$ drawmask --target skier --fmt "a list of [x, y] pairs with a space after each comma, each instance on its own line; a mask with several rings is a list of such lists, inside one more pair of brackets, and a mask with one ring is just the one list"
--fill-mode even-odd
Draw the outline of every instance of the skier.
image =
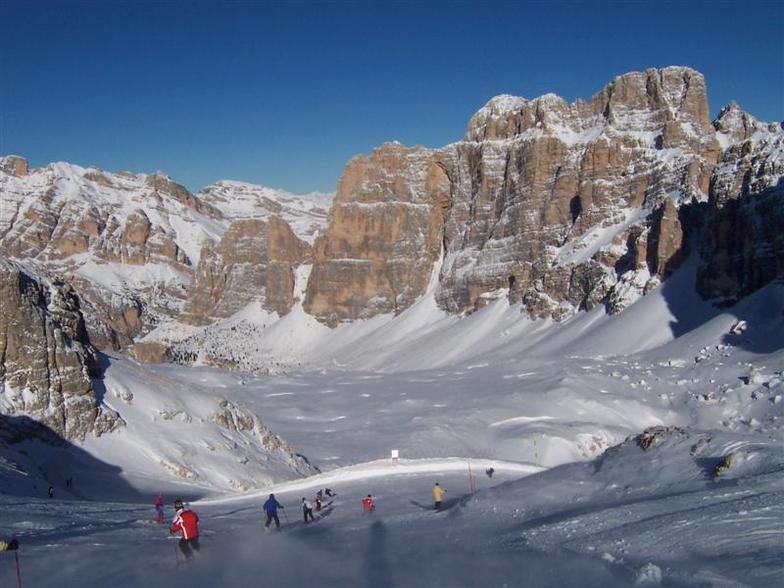
[[0, 551], [13, 551], [18, 549], [19, 545], [17, 539], [13, 539], [7, 542], [3, 540], [0, 540]]
[[188, 509], [186, 509], [181, 498], [174, 501], [174, 507], [177, 514], [170, 527], [170, 533], [174, 534], [180, 531], [182, 536], [179, 542], [179, 547], [186, 559], [190, 559], [193, 554], [193, 550], [199, 551], [199, 533], [198, 524], [199, 518], [196, 513]]
[[323, 493], [321, 489], [319, 489], [316, 495], [315, 502], [317, 511], [320, 511], [322, 507], [323, 495]]
[[267, 519], [265, 524], [265, 528], [269, 528], [270, 523], [274, 519], [277, 528], [280, 529], [280, 522], [277, 513], [278, 508], [282, 509], [286, 508], [276, 500], [274, 494], [270, 494], [269, 499], [264, 503], [263, 508], [267, 516]]
[[302, 500], [303, 513], [304, 519], [304, 523], [307, 524], [308, 522], [308, 518], [309, 516], [311, 521], [315, 521], [313, 513], [313, 509], [311, 504], [307, 501], [305, 497], [303, 497]]
[[375, 510], [375, 505], [371, 495], [368, 493], [367, 497], [362, 500], [363, 512], [366, 513], [371, 513]]
[[495, 468], [491, 467], [486, 470], [486, 475], [490, 478], [492, 478], [493, 475], [495, 470], [493, 469]]
[[49, 498], [53, 498], [54, 494], [54, 487], [51, 485], [49, 485], [47, 493], [48, 493]]
[[446, 492], [439, 484], [440, 483], [436, 482], [432, 490], [433, 497], [434, 501], [434, 506], [435, 510], [440, 510], [443, 498], [443, 497]]
[[329, 488], [326, 488], [325, 490], [325, 494], [326, 496], [331, 498], [337, 495]]
[[164, 521], [163, 498], [162, 493], [159, 493], [156, 498], [154, 506], [157, 514], [156, 518], [156, 522], [163, 525]]

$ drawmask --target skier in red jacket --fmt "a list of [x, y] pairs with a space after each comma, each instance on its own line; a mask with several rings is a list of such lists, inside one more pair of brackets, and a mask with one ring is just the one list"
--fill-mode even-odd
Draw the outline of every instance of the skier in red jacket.
[[170, 532], [174, 534], [181, 531], [182, 537], [179, 542], [179, 548], [188, 560], [193, 554], [192, 550], [199, 551], [199, 533], [198, 526], [199, 516], [194, 512], [185, 508], [182, 500], [178, 499], [173, 503], [177, 514], [171, 525]]
[[370, 494], [368, 494], [367, 497], [362, 500], [363, 512], [365, 514], [373, 512], [375, 509], [375, 505], [373, 500]]
[[154, 506], [156, 511], [156, 522], [159, 524], [164, 524], [163, 496], [160, 492], [156, 498]]

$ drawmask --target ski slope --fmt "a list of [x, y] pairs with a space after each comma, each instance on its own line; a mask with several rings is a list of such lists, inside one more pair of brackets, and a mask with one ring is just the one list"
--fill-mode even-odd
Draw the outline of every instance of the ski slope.
[[[569, 464], [528, 476], [521, 468], [496, 463], [493, 479], [474, 468], [476, 492], [470, 495], [466, 463], [440, 460], [402, 465], [391, 461], [349, 467], [307, 482], [282, 484], [254, 494], [200, 501], [189, 505], [201, 516], [202, 550], [192, 562], [183, 562], [164, 526], [155, 525], [153, 505], [1, 498], [4, 525], [14, 527], [22, 539], [22, 566], [25, 585], [38, 586], [456, 586], [614, 586], [651, 585], [690, 586], [775, 586], [782, 580], [781, 553], [783, 509], [782, 455], [774, 443], [751, 442], [732, 435], [713, 436], [696, 458], [690, 451], [704, 436], [675, 433], [646, 453], [632, 440], [595, 462]], [[299, 502], [327, 485], [338, 493], [315, 523], [302, 524]], [[709, 464], [729, 446], [743, 447], [743, 465], [725, 477], [712, 477]], [[264, 532], [260, 507], [271, 490], [284, 505], [281, 530]], [[442, 512], [433, 512], [430, 490], [436, 480], [447, 490]], [[373, 494], [378, 508], [370, 515], [362, 515], [360, 500], [367, 492]], [[4, 584], [13, 580], [10, 554], [0, 554]], [[168, 497], [166, 514], [173, 514]]]
[[[531, 323], [501, 299], [463, 318], [442, 316], [426, 297], [404, 314], [340, 327], [329, 342], [294, 313], [276, 324], [267, 343], [272, 349], [278, 336], [301, 364], [275, 376], [171, 365], [145, 366], [121, 356], [110, 357], [104, 380], [104, 400], [127, 421], [123, 431], [60, 450], [34, 443], [13, 445], [0, 462], [0, 535], [20, 537], [24, 586], [472, 586], [775, 586], [784, 583], [784, 461], [781, 423], [784, 416], [784, 288], [774, 283], [724, 313], [686, 295], [691, 277], [684, 271], [616, 317], [593, 311], [562, 324]], [[238, 432], [221, 429], [210, 416], [217, 405], [257, 414], [265, 427], [291, 444], [314, 470], [308, 477], [283, 458], [271, 461]], [[169, 517], [174, 497], [186, 498], [202, 519], [203, 549], [196, 561], [178, 565], [174, 541], [154, 522], [153, 498], [163, 491]], [[326, 486], [339, 492], [323, 519], [309, 527], [299, 523], [299, 500]], [[283, 531], [264, 533], [260, 506], [271, 491], [288, 507]], [[650, 427], [675, 427], [647, 452], [633, 439]], [[430, 490], [436, 480], [447, 489], [446, 512], [432, 513]], [[0, 585], [14, 585], [15, 571], [11, 554], [0, 554]], [[379, 505], [373, 516], [362, 516], [360, 499], [371, 492]], [[729, 458], [732, 466], [717, 476], [717, 467]], [[49, 482], [55, 484], [55, 499], [45, 498]], [[73, 476], [73, 488], [63, 487], [65, 476]], [[389, 460], [391, 449], [399, 450], [400, 460]], [[177, 474], [184, 463], [193, 477]]]

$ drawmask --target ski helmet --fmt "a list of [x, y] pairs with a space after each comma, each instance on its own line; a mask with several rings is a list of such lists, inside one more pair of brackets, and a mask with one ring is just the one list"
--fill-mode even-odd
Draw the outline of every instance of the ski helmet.
[[174, 506], [175, 510], [179, 510], [184, 508], [184, 505], [182, 500], [180, 499], [178, 499], [174, 501]]

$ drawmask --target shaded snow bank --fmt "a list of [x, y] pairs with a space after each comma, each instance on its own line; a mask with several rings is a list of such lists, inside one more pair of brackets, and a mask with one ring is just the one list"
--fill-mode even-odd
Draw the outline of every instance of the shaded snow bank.
[[[784, 578], [784, 475], [784, 457], [779, 440], [727, 433], [661, 429], [655, 432], [653, 444], [644, 450], [639, 436], [610, 449], [593, 462], [566, 465], [482, 492], [468, 501], [464, 509], [474, 516], [493, 520], [499, 530], [501, 544], [548, 552], [556, 551], [592, 555], [642, 573], [650, 562], [659, 568], [665, 585], [690, 586], [779, 586]], [[512, 517], [498, 515], [506, 510], [498, 504], [511, 506]]]

